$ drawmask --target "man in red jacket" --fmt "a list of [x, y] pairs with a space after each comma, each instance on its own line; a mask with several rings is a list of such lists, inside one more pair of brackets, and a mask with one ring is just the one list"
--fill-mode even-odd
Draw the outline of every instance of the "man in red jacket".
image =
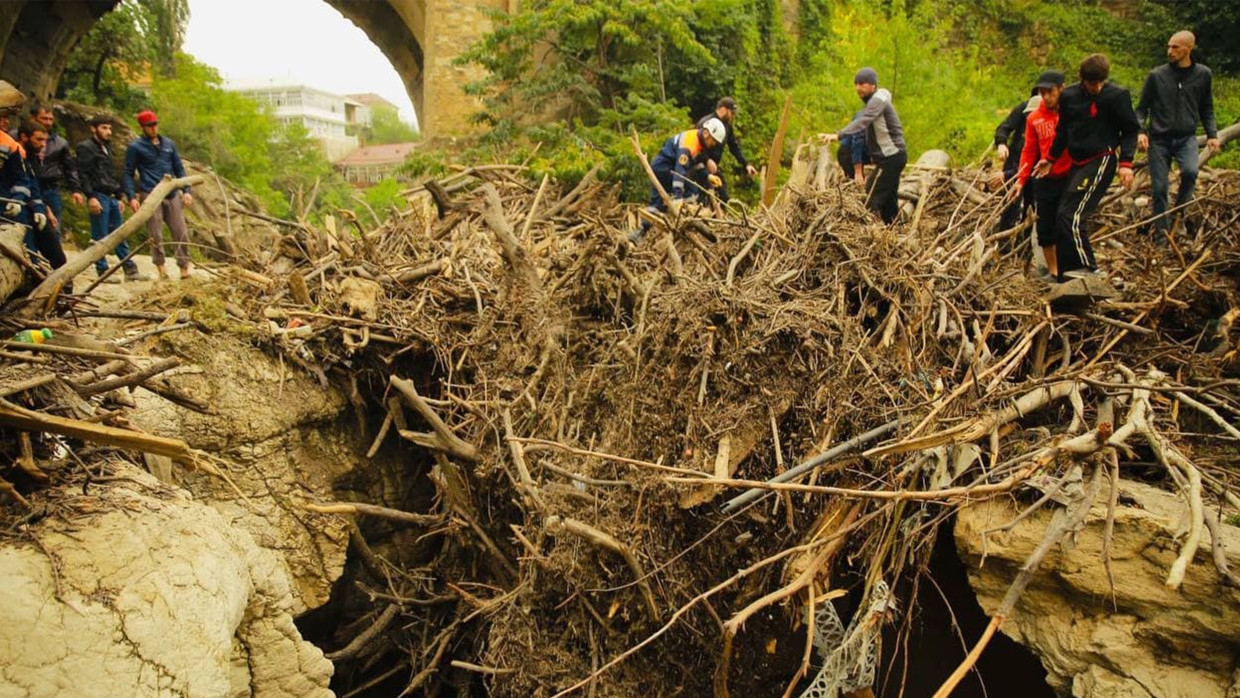
[[[1054, 140], [1059, 119], [1059, 98], [1064, 86], [1065, 78], [1063, 73], [1056, 71], [1045, 71], [1039, 78], [1036, 88], [1041, 99], [1039, 106], [1026, 118], [1024, 139], [1017, 172], [1018, 190], [1023, 193], [1030, 186], [1037, 218], [1035, 226], [1037, 243], [1041, 247], [1051, 279], [1058, 276], [1059, 268], [1056, 253], [1059, 236], [1056, 215], [1071, 162], [1070, 157], [1065, 153], [1052, 162], [1049, 158], [1050, 148]], [[1040, 168], [1035, 167], [1042, 160], [1047, 164]], [[1028, 182], [1032, 176], [1036, 181], [1032, 183]]]

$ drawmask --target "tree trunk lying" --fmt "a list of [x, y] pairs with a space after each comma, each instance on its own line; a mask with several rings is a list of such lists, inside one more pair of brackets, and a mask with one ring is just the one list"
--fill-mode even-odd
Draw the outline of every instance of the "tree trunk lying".
[[88, 248], [50, 275], [30, 294], [29, 303], [20, 313], [26, 317], [32, 317], [51, 304], [46, 302], [59, 294], [60, 290], [75, 277], [111, 252], [120, 244], [145, 225], [159, 207], [164, 198], [172, 191], [187, 186], [200, 184], [205, 180], [201, 175], [175, 179], [167, 177], [151, 191], [138, 211], [114, 231]]
[[0, 245], [5, 248], [0, 253], [0, 303], [12, 295], [21, 285], [24, 279], [24, 268], [9, 255], [25, 255], [24, 245], [23, 241], [25, 228], [18, 224], [0, 226]]

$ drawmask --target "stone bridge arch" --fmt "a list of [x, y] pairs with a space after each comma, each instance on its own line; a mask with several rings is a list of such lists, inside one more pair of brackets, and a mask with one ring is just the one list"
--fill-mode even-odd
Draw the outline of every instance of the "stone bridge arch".
[[[306, 2], [326, 2], [364, 31], [392, 64], [402, 78], [416, 110], [423, 134], [431, 138], [457, 135], [469, 130], [467, 117], [476, 107], [476, 101], [463, 93], [462, 86], [476, 75], [468, 68], [452, 65], [455, 57], [490, 29], [488, 10], [513, 10], [518, 0], [302, 0]], [[32, 98], [46, 100], [53, 95], [73, 48], [100, 18], [118, 4], [119, 0], [3, 0], [0, 4], [0, 78], [8, 80]]]

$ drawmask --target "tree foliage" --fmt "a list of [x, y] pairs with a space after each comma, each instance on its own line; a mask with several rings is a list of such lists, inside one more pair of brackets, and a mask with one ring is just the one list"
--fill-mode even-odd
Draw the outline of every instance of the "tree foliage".
[[369, 145], [404, 143], [418, 140], [419, 134], [414, 127], [400, 118], [398, 110], [383, 105], [379, 105], [371, 108], [371, 124], [362, 134], [364, 142]]
[[277, 217], [302, 212], [298, 204], [305, 205], [311, 192], [317, 190], [316, 200], [339, 205], [350, 205], [348, 189], [305, 129], [299, 125], [282, 126], [266, 108], [244, 95], [224, 90], [218, 72], [184, 54], [178, 54], [174, 74], [154, 79], [149, 96], [150, 104], [160, 115], [162, 130], [175, 139], [184, 156], [209, 165], [222, 175], [254, 192]]
[[177, 53], [181, 50], [189, 17], [188, 0], [124, 0], [101, 18], [74, 49], [59, 82], [58, 97], [110, 107], [122, 112], [130, 112], [141, 104], [144, 95], [132, 85], [145, 76], [170, 76], [175, 70]]
[[[625, 181], [635, 196], [642, 187], [642, 176], [630, 154], [627, 136], [631, 130], [639, 131], [648, 150], [688, 124], [691, 117], [713, 109], [715, 99], [733, 93], [743, 102], [758, 95], [771, 95], [789, 75], [791, 41], [782, 28], [777, 0], [718, 0], [709, 4], [685, 0], [533, 0], [514, 15], [496, 14], [494, 30], [462, 57], [462, 61], [476, 63], [486, 70], [486, 78], [466, 88], [483, 99], [484, 108], [476, 118], [490, 129], [487, 142], [512, 146], [520, 157], [530, 157], [535, 173], [550, 171], [569, 180], [584, 174], [595, 163], [607, 160], [609, 176]], [[768, 115], [769, 109], [757, 109], [755, 115]]]
[[486, 69], [486, 78], [469, 88], [484, 99], [479, 121], [491, 128], [486, 142], [506, 145], [511, 157], [530, 162], [536, 176], [547, 170], [570, 180], [601, 160], [610, 176], [624, 181], [631, 199], [644, 199], [647, 184], [631, 153], [626, 133], [636, 128], [649, 154], [667, 137], [712, 108], [717, 97], [731, 93], [743, 104], [739, 128], [751, 159], [761, 164], [762, 146], [771, 141], [785, 92], [794, 96], [791, 134], [835, 131], [860, 107], [851, 78], [862, 65], [877, 68], [882, 85], [893, 92], [913, 158], [931, 148], [948, 150], [959, 162], [975, 161], [986, 148], [1001, 117], [1028, 94], [1035, 77], [1046, 68], [1062, 69], [1072, 80], [1081, 57], [1097, 51], [1112, 57], [1112, 79], [1137, 94], [1147, 72], [1163, 60], [1166, 37], [1184, 25], [1198, 30], [1198, 58], [1216, 68], [1216, 102], [1221, 124], [1236, 120], [1240, 107], [1234, 72], [1240, 49], [1218, 32], [1240, 21], [1240, 11], [1206, 0], [1139, 0], [1110, 4], [1087, 0], [801, 0], [795, 33], [784, 29], [780, 2], [765, 0], [670, 1], [532, 0], [514, 15], [496, 15], [494, 30], [464, 57]]

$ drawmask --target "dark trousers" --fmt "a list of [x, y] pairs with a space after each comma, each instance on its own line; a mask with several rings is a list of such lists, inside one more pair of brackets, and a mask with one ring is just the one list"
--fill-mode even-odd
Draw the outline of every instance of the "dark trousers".
[[[1155, 215], [1165, 214], [1168, 209], [1170, 166], [1173, 159], [1180, 167], [1180, 179], [1176, 207], [1191, 200], [1199, 172], [1199, 156], [1195, 136], [1190, 135], [1181, 137], [1166, 137], [1150, 138], [1148, 156], [1149, 170], [1151, 181], [1153, 211]], [[1166, 216], [1155, 221], [1156, 228], [1164, 232], [1169, 231], [1171, 224], [1171, 216]]]
[[49, 183], [42, 186], [43, 200], [48, 209], [52, 212], [57, 220], [56, 227], [49, 225], [41, 235], [46, 240], [40, 246], [40, 252], [49, 262], [54, 270], [62, 266], [67, 262], [63, 247], [60, 220], [63, 209], [63, 201], [61, 193], [55, 184]]
[[[102, 239], [122, 225], [122, 217], [119, 200], [112, 196], [100, 194], [96, 197], [102, 209], [100, 215], [90, 214], [91, 237], [94, 242]], [[123, 241], [113, 250], [120, 259], [127, 257], [130, 251], [128, 241]], [[96, 272], [101, 275], [108, 270], [106, 256], [95, 263]], [[136, 264], [131, 259], [126, 265], [125, 271], [131, 273], [137, 270]]]
[[1103, 198], [1115, 175], [1118, 161], [1113, 153], [1095, 158], [1081, 165], [1074, 166], [1067, 176], [1057, 213], [1058, 238], [1056, 251], [1060, 274], [1079, 269], [1096, 270], [1097, 266], [1089, 238], [1090, 218]]
[[901, 174], [907, 163], [907, 152], [901, 151], [893, 155], [875, 160], [878, 169], [867, 184], [868, 207], [880, 215], [884, 223], [889, 224], [895, 220], [899, 212], [898, 189]]
[[851, 180], [854, 176], [854, 163], [851, 148], [847, 148], [842, 145], [837, 149], [837, 161], [841, 168], [846, 179]]
[[[673, 183], [674, 171], [670, 170], [656, 170], [654, 172], [660, 184], [666, 193], [674, 197], [673, 188]], [[652, 185], [649, 206], [661, 212], [666, 212], [666, 207], [657, 188]]]
[[1057, 215], [1066, 182], [1066, 177], [1053, 178], [1029, 179], [1025, 189], [1025, 193], [1032, 191], [1034, 202], [1033, 207], [1037, 217], [1035, 227], [1036, 241], [1040, 248], [1058, 244], [1059, 240], [1057, 229]]
[[[1023, 219], [1027, 209], [1036, 205], [1033, 191], [1036, 180], [1030, 178], [1027, 183], [1020, 197], [1010, 203], [1008, 207], [1002, 212], [999, 222], [999, 231], [1009, 230], [1019, 224]], [[1017, 172], [1004, 170], [1004, 181], [1012, 181]]]
[[28, 250], [43, 256], [54, 270], [65, 264], [66, 258], [58, 231], [54, 230], [49, 222], [42, 231], [37, 230], [32, 226], [28, 228], [25, 237], [25, 243]]

